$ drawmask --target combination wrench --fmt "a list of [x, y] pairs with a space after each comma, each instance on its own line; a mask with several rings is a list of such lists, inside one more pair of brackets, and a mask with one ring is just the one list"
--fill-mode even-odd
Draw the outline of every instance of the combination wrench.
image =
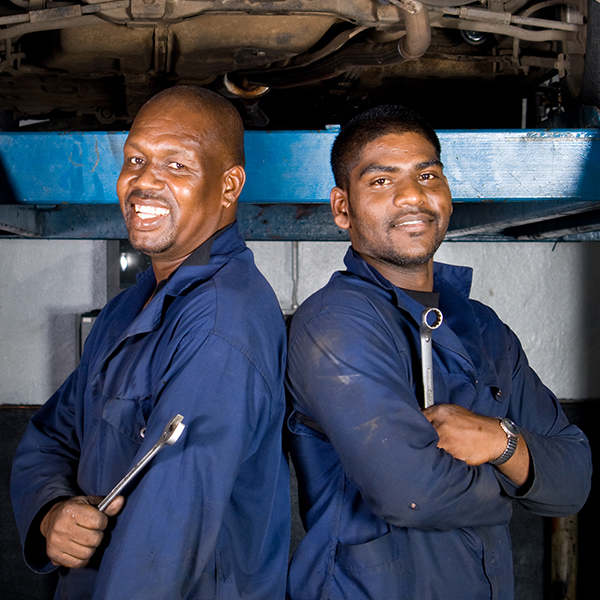
[[105, 510], [111, 502], [123, 489], [152, 459], [164, 446], [174, 444], [179, 438], [184, 430], [185, 426], [182, 422], [184, 417], [179, 414], [169, 421], [156, 444], [152, 447], [120, 481], [100, 503], [97, 508], [101, 513]]
[[[432, 331], [440, 326], [443, 321], [443, 316], [440, 310], [436, 308], [427, 308], [422, 312], [420, 328], [421, 352], [422, 372], [424, 395], [424, 408], [428, 408], [434, 404], [432, 354]], [[433, 318], [431, 325], [428, 321]]]

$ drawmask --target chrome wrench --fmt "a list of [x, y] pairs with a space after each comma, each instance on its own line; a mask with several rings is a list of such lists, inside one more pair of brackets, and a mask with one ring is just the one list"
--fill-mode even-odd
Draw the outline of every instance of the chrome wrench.
[[[443, 316], [440, 310], [436, 308], [427, 308], [422, 312], [420, 330], [421, 350], [422, 372], [424, 395], [424, 408], [428, 408], [434, 404], [432, 358], [432, 331], [440, 326], [443, 321]], [[434, 319], [430, 325], [428, 320], [432, 317]]]
[[99, 504], [97, 508], [102, 513], [114, 499], [123, 489], [152, 459], [165, 445], [172, 445], [178, 440], [186, 426], [182, 422], [184, 417], [178, 414], [172, 419], [168, 423], [156, 444], [148, 451]]

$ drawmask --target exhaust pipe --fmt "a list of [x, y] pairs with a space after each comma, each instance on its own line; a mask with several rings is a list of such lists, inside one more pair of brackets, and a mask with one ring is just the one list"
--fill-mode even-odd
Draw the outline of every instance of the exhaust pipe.
[[427, 7], [417, 0], [403, 0], [399, 5], [405, 12], [406, 35], [398, 41], [376, 44], [364, 43], [352, 44], [326, 57], [304, 66], [293, 66], [265, 71], [242, 72], [237, 75], [249, 84], [256, 86], [267, 86], [273, 88], [289, 88], [318, 82], [332, 78], [358, 67], [387, 66], [417, 59], [424, 55], [430, 44], [431, 36]]

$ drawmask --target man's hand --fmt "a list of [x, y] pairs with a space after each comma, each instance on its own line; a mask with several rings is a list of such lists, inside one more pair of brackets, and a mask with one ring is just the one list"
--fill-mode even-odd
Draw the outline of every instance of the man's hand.
[[96, 507], [103, 497], [93, 496], [80, 496], [61, 501], [52, 506], [41, 522], [40, 529], [46, 540], [46, 551], [49, 558], [54, 565], [72, 568], [81, 568], [86, 566], [103, 539], [105, 529], [108, 523], [108, 517], [117, 515], [121, 510], [124, 504], [124, 498], [119, 496], [112, 501], [103, 514]]
[[437, 431], [439, 438], [438, 447], [444, 449], [455, 457], [464, 461], [471, 465], [479, 465], [498, 458], [506, 448], [507, 440], [506, 435], [499, 425], [497, 419], [476, 414], [458, 405], [446, 404], [438, 404], [424, 410], [423, 413]]
[[[443, 404], [438, 404], [423, 410], [425, 416], [436, 430], [439, 437], [438, 447], [445, 450], [456, 458], [464, 461], [471, 465], [480, 465], [497, 458], [503, 453], [507, 445], [507, 437], [496, 418], [479, 415], [457, 405]], [[522, 486], [527, 480], [529, 472], [529, 453], [524, 439], [520, 436], [515, 454], [505, 464], [496, 467], [517, 485]]]

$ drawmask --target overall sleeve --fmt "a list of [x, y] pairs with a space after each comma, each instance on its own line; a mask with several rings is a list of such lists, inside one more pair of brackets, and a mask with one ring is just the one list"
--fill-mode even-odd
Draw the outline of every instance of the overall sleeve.
[[[185, 429], [180, 439], [173, 445], [164, 448], [128, 492], [126, 506], [118, 517], [100, 567], [93, 598], [197, 598], [205, 577], [214, 578], [228, 557], [215, 555], [218, 538], [232, 534], [235, 541], [225, 551], [236, 557], [236, 546], [246, 545], [245, 551], [240, 553], [240, 564], [248, 555], [258, 557], [268, 551], [267, 531], [272, 508], [265, 505], [270, 497], [261, 479], [272, 487], [278, 485], [282, 408], [279, 415], [273, 413], [273, 393], [262, 374], [247, 354], [217, 335], [209, 335], [201, 341], [189, 333], [178, 349], [156, 392], [156, 404], [148, 420], [146, 436], [134, 463], [154, 444], [168, 421], [178, 413], [184, 416]], [[245, 465], [267, 447], [273, 462], [262, 461], [263, 472], [248, 473]], [[248, 518], [247, 510], [254, 510], [254, 519]]]
[[509, 498], [504, 494], [491, 466], [472, 467], [437, 448], [438, 437], [436, 431], [422, 414], [416, 397], [411, 352], [406, 341], [394, 339], [375, 314], [346, 306], [326, 309], [312, 317], [298, 330], [292, 332], [288, 357], [288, 387], [296, 409], [318, 423], [335, 449], [351, 482], [358, 488], [372, 512], [393, 526], [426, 530], [450, 530], [456, 528], [507, 524], [511, 513]]
[[529, 365], [520, 343], [516, 336], [507, 328], [513, 365], [512, 386], [508, 415], [519, 427], [527, 443], [531, 459], [531, 484], [523, 495], [507, 478], [498, 473], [498, 477], [507, 493], [516, 498], [523, 507], [541, 516], [563, 516], [577, 513], [585, 502], [590, 491], [592, 470], [591, 451], [587, 438], [579, 428], [569, 423], [557, 399], [542, 383], [537, 375]]
[[43, 517], [51, 505], [61, 499], [83, 494], [77, 484], [77, 472], [80, 454], [78, 411], [77, 407], [77, 393], [81, 380], [86, 378], [87, 367], [83, 362], [69, 377], [60, 388], [33, 417], [17, 450], [13, 463], [11, 477], [11, 497], [25, 559], [29, 567], [38, 572], [48, 572], [56, 568], [48, 560], [45, 550], [45, 539], [38, 528]]

